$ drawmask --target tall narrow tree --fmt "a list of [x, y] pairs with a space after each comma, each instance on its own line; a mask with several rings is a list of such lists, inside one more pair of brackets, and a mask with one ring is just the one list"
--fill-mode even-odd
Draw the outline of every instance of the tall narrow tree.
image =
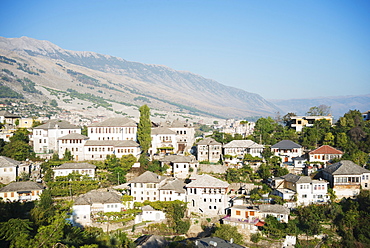
[[139, 108], [140, 114], [140, 120], [138, 126], [138, 133], [137, 131], [138, 137], [138, 141], [140, 145], [142, 150], [142, 154], [140, 157], [140, 163], [143, 163], [144, 161], [148, 162], [147, 158], [147, 154], [151, 144], [151, 129], [150, 112], [150, 108], [146, 105], [144, 105]]

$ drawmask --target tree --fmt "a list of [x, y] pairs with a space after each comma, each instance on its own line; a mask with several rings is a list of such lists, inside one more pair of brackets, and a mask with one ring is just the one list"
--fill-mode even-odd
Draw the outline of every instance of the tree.
[[232, 226], [227, 224], [218, 224], [215, 229], [215, 231], [212, 235], [223, 239], [229, 241], [232, 239], [237, 244], [243, 245], [243, 237], [238, 231], [236, 226]]
[[143, 152], [144, 153], [148, 153], [151, 143], [151, 127], [150, 114], [150, 110], [148, 106], [144, 105], [139, 108], [140, 114], [140, 120], [138, 126], [138, 141], [140, 145]]
[[63, 159], [67, 161], [72, 161], [73, 160], [73, 156], [70, 150], [66, 148], [65, 151]]
[[306, 115], [311, 116], [327, 116], [329, 115], [331, 111], [331, 107], [326, 105], [318, 105], [320, 106], [315, 106], [310, 108]]
[[20, 140], [15, 140], [17, 141], [12, 141], [4, 146], [3, 151], [3, 155], [14, 159], [19, 161], [23, 161], [26, 160], [26, 159], [34, 156], [31, 146], [24, 142]]
[[52, 99], [50, 103], [50, 106], [55, 107], [59, 106], [58, 105], [57, 101], [54, 99]]

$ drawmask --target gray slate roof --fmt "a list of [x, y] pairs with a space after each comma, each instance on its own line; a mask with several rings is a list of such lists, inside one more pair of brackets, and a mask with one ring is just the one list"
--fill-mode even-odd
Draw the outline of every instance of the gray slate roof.
[[185, 183], [184, 181], [177, 179], [174, 180], [167, 183], [158, 189], [161, 190], [173, 190], [177, 193], [184, 193], [187, 191], [184, 188], [186, 184]]
[[82, 140], [86, 140], [90, 138], [86, 136], [78, 133], [72, 133], [68, 134], [57, 139], [60, 140], [75, 139]]
[[360, 166], [349, 160], [342, 160], [342, 161], [335, 163], [326, 167], [323, 171], [333, 175], [360, 175], [364, 173], [370, 173], [370, 170], [368, 170]]
[[88, 126], [91, 127], [137, 127], [137, 123], [133, 120], [125, 117], [112, 117], [114, 118], [110, 118], [99, 123], [94, 123]]
[[290, 214], [290, 210], [287, 208], [281, 205], [276, 204], [274, 205], [267, 204], [263, 204], [258, 206], [260, 211], [260, 212], [267, 213], [272, 213], [285, 214], [289, 215]]
[[234, 140], [224, 145], [224, 148], [243, 147], [244, 148], [264, 148], [264, 146], [257, 143], [251, 140]]
[[25, 182], [13, 182], [6, 186], [0, 189], [0, 192], [11, 192], [24, 191], [39, 190], [43, 190], [43, 187], [36, 183], [34, 182], [29, 181]]
[[102, 192], [94, 190], [80, 196], [75, 200], [74, 205], [91, 205], [95, 203], [103, 203], [101, 204], [110, 203], [121, 203], [121, 196], [114, 192]]
[[290, 173], [289, 174], [279, 177], [282, 178], [286, 181], [294, 183], [311, 183], [312, 181], [312, 179], [308, 176], [300, 176]]
[[57, 167], [53, 168], [53, 170], [70, 169], [95, 169], [96, 167], [97, 166], [87, 163], [65, 163]]
[[164, 180], [167, 177], [165, 177], [158, 175], [157, 174], [150, 171], [147, 171], [145, 172], [139, 176], [131, 180], [130, 183], [158, 183]]
[[20, 118], [20, 116], [15, 114], [13, 114], [5, 110], [1, 110], [3, 111], [0, 111], [0, 116], [4, 116], [6, 118]]
[[15, 160], [4, 156], [0, 156], [0, 167], [16, 167], [16, 166], [21, 164], [21, 162]]
[[157, 128], [152, 128], [151, 131], [151, 135], [157, 135], [164, 134], [170, 135], [174, 135], [178, 134], [174, 131], [173, 131], [166, 127], [155, 127]]
[[187, 188], [191, 187], [202, 188], [227, 188], [229, 185], [230, 184], [226, 182], [211, 176], [206, 174], [202, 174], [204, 175], [196, 175], [190, 179], [193, 181], [186, 185]]
[[69, 123], [69, 122], [62, 120], [58, 120], [54, 119], [47, 122], [46, 123], [36, 127], [34, 129], [69, 129], [80, 129], [80, 127], [78, 127]]
[[277, 143], [270, 147], [273, 148], [286, 149], [290, 149], [301, 148], [302, 146], [290, 140], [283, 140]]
[[85, 146], [106, 146], [123, 147], [138, 147], [139, 145], [138, 143], [132, 140], [88, 140], [87, 142], [86, 140]]
[[166, 156], [163, 158], [159, 159], [159, 161], [167, 163], [166, 162], [170, 163], [169, 162], [186, 163], [195, 162], [195, 158], [191, 156], [175, 155], [168, 155], [170, 156]]
[[200, 248], [206, 248], [215, 247], [209, 243], [212, 241], [216, 243], [217, 243], [217, 248], [244, 248], [246, 247], [235, 243], [230, 243], [230, 241], [225, 240], [218, 237], [205, 237], [207, 238], [196, 239], [197, 242], [196, 243], [195, 247]]
[[220, 145], [222, 144], [218, 142], [212, 138], [208, 137], [206, 138], [205, 138], [197, 143], [197, 145]]

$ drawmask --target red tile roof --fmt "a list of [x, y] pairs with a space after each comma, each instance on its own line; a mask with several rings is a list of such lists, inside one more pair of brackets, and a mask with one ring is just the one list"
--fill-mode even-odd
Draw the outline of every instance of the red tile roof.
[[343, 154], [343, 152], [332, 147], [328, 145], [324, 145], [308, 153], [311, 154]]

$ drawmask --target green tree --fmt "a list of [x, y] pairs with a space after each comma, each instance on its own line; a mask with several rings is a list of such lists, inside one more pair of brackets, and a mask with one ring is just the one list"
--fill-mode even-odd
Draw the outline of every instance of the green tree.
[[144, 105], [139, 108], [140, 114], [140, 121], [139, 121], [137, 134], [139, 143], [143, 152], [144, 153], [148, 153], [151, 143], [151, 127], [150, 114], [150, 110], [148, 106]]
[[34, 153], [32, 151], [32, 147], [26, 143], [20, 140], [14, 140], [16, 141], [12, 141], [4, 146], [3, 149], [3, 155], [14, 159], [19, 161], [23, 161], [27, 159], [28, 158], [34, 157]]
[[231, 239], [237, 244], [243, 245], [243, 237], [238, 231], [236, 226], [232, 226], [227, 224], [222, 224], [217, 226], [216, 225], [215, 231], [212, 236], [215, 236], [228, 241]]
[[57, 101], [54, 99], [52, 99], [50, 103], [50, 106], [55, 107], [59, 106], [58, 105]]
[[329, 115], [331, 111], [331, 107], [326, 105], [318, 105], [320, 106], [315, 106], [310, 108], [306, 115], [311, 116], [327, 116]]
[[73, 156], [70, 150], [66, 148], [64, 153], [63, 160], [67, 161], [71, 161], [73, 160]]

